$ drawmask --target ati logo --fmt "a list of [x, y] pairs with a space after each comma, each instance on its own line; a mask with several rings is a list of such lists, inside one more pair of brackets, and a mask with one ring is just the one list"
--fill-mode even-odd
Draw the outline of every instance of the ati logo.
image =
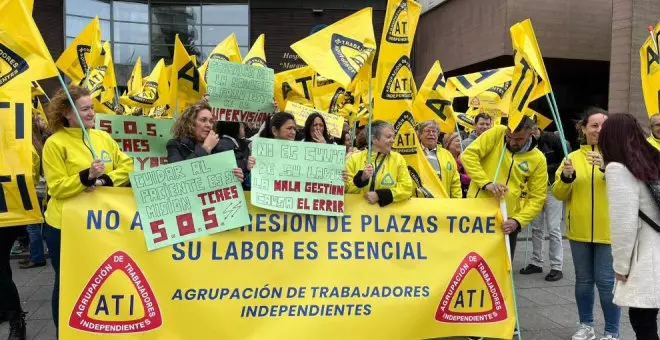
[[486, 91], [491, 92], [497, 94], [500, 98], [501, 100], [504, 96], [504, 95], [509, 88], [511, 84], [511, 81], [507, 81], [500, 86], [494, 86], [486, 90]]
[[343, 103], [340, 100], [346, 92], [344, 88], [339, 87], [335, 92], [331, 100], [329, 107], [329, 113], [338, 113]]
[[415, 184], [417, 190], [416, 191], [416, 196], [419, 197], [418, 193], [422, 192], [421, 193], [423, 198], [434, 198], [433, 194], [425, 188], [424, 187], [421, 178], [417, 172], [413, 167], [409, 166], [408, 165], [408, 170], [411, 177], [411, 178]]
[[529, 170], [529, 165], [527, 161], [522, 161], [518, 166], [518, 168], [525, 172], [528, 172]]
[[439, 303], [435, 317], [437, 321], [445, 323], [489, 323], [503, 321], [507, 319], [506, 305], [500, 289], [490, 268], [483, 258], [475, 252], [470, 252], [460, 264]]
[[364, 44], [356, 40], [355, 40], [336, 33], [332, 35], [331, 42], [331, 50], [339, 65], [350, 79], [353, 80], [359, 71], [373, 52], [375, 50], [364, 46]]
[[474, 97], [470, 99], [469, 106], [474, 107], [479, 107], [480, 105], [480, 101], [478, 97]]
[[157, 101], [158, 97], [158, 83], [153, 81], [149, 81], [144, 84], [142, 92], [138, 93], [137, 95], [129, 96], [130, 99], [136, 102], [147, 105], [153, 105]]
[[470, 127], [474, 126], [474, 121], [471, 117], [464, 113], [461, 113], [456, 115], [456, 116], [462, 123], [462, 125], [466, 126], [470, 126]]
[[447, 172], [448, 171], [452, 171], [453, 169], [452, 163], [449, 160], [446, 165]]
[[[138, 266], [129, 255], [121, 251], [117, 251], [108, 258], [91, 277], [74, 306], [69, 322], [69, 326], [75, 329], [92, 333], [115, 334], [138, 333], [150, 331], [159, 328], [162, 324], [162, 315], [154, 294], [146, 278]], [[129, 293], [123, 289], [117, 289], [117, 287], [130, 287]]]
[[402, 0], [396, 9], [393, 15], [386, 37], [386, 41], [391, 43], [398, 44], [405, 44], [409, 43], [408, 30], [408, 14], [407, 10], [408, 8], [406, 0]]
[[391, 70], [381, 96], [383, 99], [392, 100], [401, 100], [399, 99], [410, 100], [413, 98], [412, 89], [412, 76], [410, 59], [404, 54], [397, 62]]
[[381, 185], [388, 186], [393, 186], [395, 183], [390, 173], [389, 173], [385, 175], [385, 176], [381, 181]]
[[22, 73], [28, 70], [29, 66], [25, 60], [20, 56], [16, 53], [11, 50], [4, 44], [0, 43], [0, 60], [5, 61], [0, 63], [0, 87]]
[[105, 163], [112, 163], [112, 160], [109, 153], [105, 150], [102, 150], [101, 155], [101, 160]]
[[245, 64], [250, 65], [260, 65], [264, 67], [267, 67], [266, 61], [263, 59], [259, 57], [252, 57], [245, 62]]
[[[208, 58], [210, 59], [208, 60], [213, 59], [225, 61], [229, 61], [230, 60], [229, 57], [223, 54], [219, 53], [212, 53]], [[207, 67], [204, 74], [204, 80], [207, 81], [207, 79], [208, 67]]]
[[[87, 80], [86, 88], [90, 91], [92, 99], [98, 97], [105, 90], [103, 84], [107, 68], [106, 66], [100, 66], [91, 70]], [[84, 82], [84, 79], [81, 81]]]
[[395, 138], [393, 148], [395, 151], [403, 155], [417, 154], [417, 136], [414, 129], [415, 123], [413, 115], [409, 111], [404, 111], [394, 124], [395, 134]]
[[87, 45], [77, 45], [76, 49], [79, 63], [81, 67], [83, 74], [86, 74], [88, 71], [88, 66], [85, 55], [91, 52], [91, 46]]

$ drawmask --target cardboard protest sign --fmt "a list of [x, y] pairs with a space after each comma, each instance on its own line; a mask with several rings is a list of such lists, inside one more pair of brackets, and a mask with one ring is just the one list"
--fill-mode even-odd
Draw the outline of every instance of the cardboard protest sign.
[[244, 122], [264, 122], [274, 110], [273, 98], [274, 90], [274, 73], [272, 69], [264, 67], [258, 67], [219, 60], [211, 59], [208, 64], [207, 77], [207, 90], [209, 97], [209, 103], [213, 110], [213, 119], [221, 121]]
[[321, 111], [294, 102], [288, 101], [284, 110], [284, 111], [293, 115], [297, 126], [303, 127], [304, 126], [308, 116], [313, 113], [319, 113], [325, 120], [329, 135], [333, 137], [340, 138], [343, 129], [344, 119], [340, 116]]
[[256, 206], [276, 211], [302, 213], [314, 215], [342, 216], [344, 212], [344, 183], [342, 179], [342, 172], [345, 166], [345, 147], [341, 146], [307, 142], [298, 142], [261, 138], [256, 138], [253, 142], [252, 153], [258, 159], [251, 173], [251, 203]]
[[158, 168], [130, 174], [131, 184], [140, 215], [141, 223], [146, 226], [144, 232], [148, 251], [177, 243], [247, 225], [250, 221], [241, 184], [233, 173], [236, 163], [233, 150], [208, 156], [165, 165]]
[[136, 170], [142, 170], [154, 168], [160, 165], [167, 163], [167, 155], [166, 144], [168, 140], [172, 138], [171, 131], [174, 121], [169, 119], [157, 119], [146, 117], [114, 115], [106, 114], [98, 114], [95, 116], [96, 122], [96, 128], [107, 132], [116, 140], [121, 150], [134, 159], [134, 166]]

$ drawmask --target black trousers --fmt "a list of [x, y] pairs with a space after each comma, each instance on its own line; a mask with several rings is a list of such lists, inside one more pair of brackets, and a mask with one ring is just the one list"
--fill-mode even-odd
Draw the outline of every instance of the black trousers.
[[650, 309], [629, 307], [629, 317], [632, 327], [635, 332], [637, 340], [656, 340], [660, 339], [657, 332], [657, 318], [659, 309]]
[[517, 242], [517, 238], [519, 233], [521, 230], [521, 228], [517, 228], [517, 229], [509, 234], [509, 242], [511, 250], [511, 260], [513, 263], [513, 259], [515, 254], [515, 250]]
[[20, 234], [25, 231], [26, 227], [22, 226], [20, 227], [0, 227], [0, 312], [21, 312], [22, 310], [17, 288], [12, 279], [12, 273], [10, 265], [10, 255], [11, 249], [15, 241]]

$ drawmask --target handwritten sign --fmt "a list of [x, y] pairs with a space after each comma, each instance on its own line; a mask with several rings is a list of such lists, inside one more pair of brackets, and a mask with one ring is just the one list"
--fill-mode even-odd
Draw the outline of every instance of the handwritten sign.
[[256, 164], [251, 173], [251, 184], [252, 188], [251, 203], [256, 206], [277, 211], [303, 213], [314, 215], [342, 216], [344, 212], [344, 183], [341, 176], [345, 165], [345, 148], [341, 146], [306, 142], [297, 142], [260, 138], [256, 138], [253, 142], [253, 153], [257, 160]]
[[246, 203], [241, 184], [232, 172], [236, 165], [233, 150], [208, 156], [161, 166], [157, 168], [130, 174], [130, 179], [140, 215], [148, 250], [152, 250], [203, 236], [220, 232], [250, 224]]
[[332, 114], [314, 109], [294, 102], [288, 101], [284, 111], [293, 115], [297, 126], [304, 127], [306, 121], [308, 116], [313, 113], [319, 113], [325, 120], [329, 135], [333, 137], [340, 138], [343, 129], [344, 119], [338, 115]]
[[261, 123], [267, 119], [274, 111], [273, 97], [274, 93], [274, 71], [269, 68], [246, 65], [214, 59], [210, 59], [207, 71], [207, 91], [209, 95], [209, 104], [213, 108], [212, 112], [214, 120], [238, 122], [252, 122]]
[[114, 115], [108, 114], [96, 114], [96, 128], [107, 132], [116, 140], [121, 150], [134, 159], [135, 168], [141, 170], [154, 168], [167, 163], [167, 155], [166, 144], [168, 140], [172, 138], [171, 131], [174, 121], [167, 119], [157, 119], [145, 117]]

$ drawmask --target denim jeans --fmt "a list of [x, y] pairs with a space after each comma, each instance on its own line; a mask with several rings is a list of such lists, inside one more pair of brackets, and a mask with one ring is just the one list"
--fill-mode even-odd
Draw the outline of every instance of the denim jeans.
[[61, 236], [61, 230], [54, 228], [47, 224], [44, 224], [44, 235], [55, 275], [52, 297], [52, 310], [53, 320], [57, 331], [58, 330], [59, 310], [59, 297], [60, 275], [60, 258]]
[[[33, 263], [40, 263], [45, 262], [44, 245], [43, 228], [43, 224], [36, 224], [27, 226], [27, 230], [29, 237], [29, 260]], [[39, 203], [41, 208], [43, 197], [39, 197]]]
[[598, 288], [599, 296], [605, 320], [605, 335], [619, 336], [619, 324], [621, 313], [620, 308], [613, 303], [613, 291], [615, 280], [611, 245], [573, 241], [571, 239], [570, 244], [576, 275], [575, 294], [580, 322], [592, 326], [594, 322], [594, 315], [593, 311], [595, 296], [594, 285]]
[[533, 249], [531, 263], [539, 267], [543, 267], [544, 259], [544, 247], [545, 231], [549, 236], [549, 254], [551, 269], [561, 271], [563, 264], [563, 251], [561, 225], [562, 207], [562, 203], [555, 198], [551, 192], [551, 187], [549, 187], [546, 200], [542, 212], [529, 224], [532, 232], [532, 241]]

